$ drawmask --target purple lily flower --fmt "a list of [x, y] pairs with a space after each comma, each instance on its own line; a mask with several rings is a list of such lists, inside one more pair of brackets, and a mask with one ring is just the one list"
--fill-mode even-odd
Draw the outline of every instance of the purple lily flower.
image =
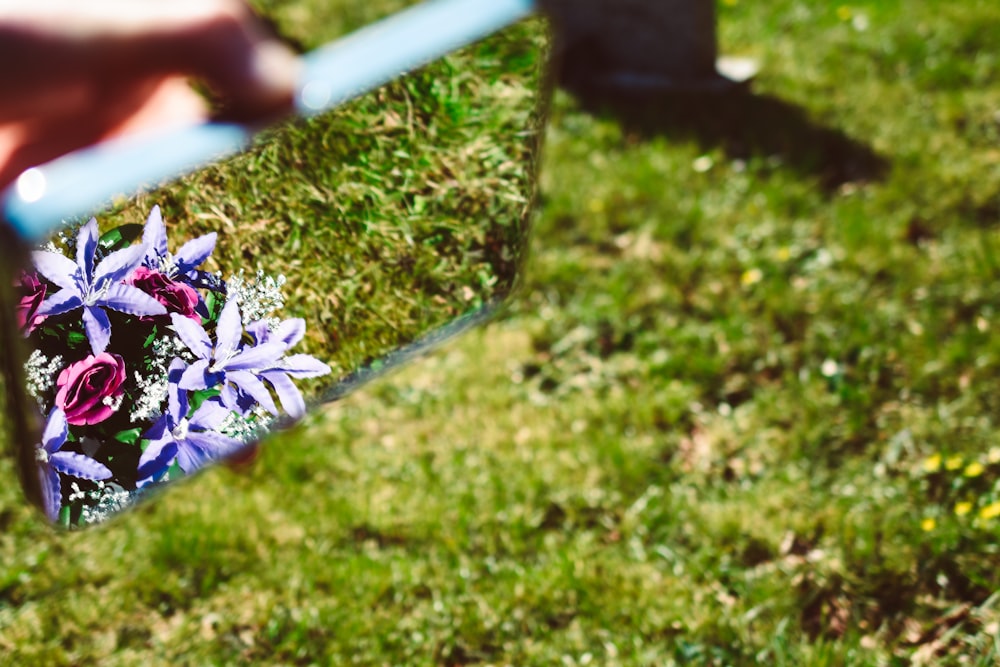
[[254, 345], [240, 345], [243, 332], [242, 322], [236, 301], [230, 298], [223, 308], [216, 327], [217, 340], [214, 347], [210, 338], [201, 325], [188, 318], [172, 313], [173, 326], [182, 342], [199, 359], [185, 369], [178, 383], [181, 389], [195, 391], [222, 386], [221, 401], [224, 406], [245, 415], [248, 409], [241, 397], [246, 394], [272, 414], [277, 415], [277, 409], [265, 384], [260, 380], [255, 371], [271, 366], [278, 362], [285, 350], [285, 345], [280, 342], [265, 342]]
[[41, 251], [33, 252], [33, 262], [37, 271], [62, 289], [46, 298], [36, 313], [36, 317], [60, 315], [82, 307], [84, 327], [94, 355], [104, 352], [111, 338], [111, 325], [103, 307], [138, 316], [166, 315], [166, 308], [153, 298], [136, 288], [122, 282], [141, 262], [146, 252], [145, 245], [132, 246], [107, 255], [95, 268], [95, 256], [98, 245], [98, 232], [96, 219], [92, 218], [79, 231], [76, 243], [76, 263], [60, 253]]
[[61, 492], [60, 473], [86, 480], [95, 481], [107, 479], [112, 476], [112, 471], [103, 464], [83, 454], [59, 451], [68, 437], [68, 427], [65, 414], [60, 408], [54, 408], [50, 413], [39, 444], [36, 453], [44, 510], [50, 520], [57, 521], [61, 505]]
[[139, 486], [143, 486], [162, 475], [174, 460], [184, 472], [189, 474], [203, 467], [211, 461], [234, 454], [245, 445], [241, 441], [221, 434], [217, 430], [232, 411], [224, 407], [217, 398], [208, 399], [188, 418], [189, 404], [186, 391], [180, 388], [179, 381], [185, 369], [184, 361], [175, 358], [168, 371], [168, 409], [142, 437], [151, 440], [140, 458], [138, 470]]
[[191, 240], [185, 243], [175, 255], [168, 251], [166, 230], [159, 207], [157, 204], [152, 209], [144, 226], [143, 243], [147, 249], [143, 262], [144, 266], [162, 273], [173, 279], [183, 277], [196, 286], [201, 286], [203, 272], [196, 269], [214, 252], [218, 233], [213, 232]]
[[[297, 354], [283, 357], [270, 366], [258, 369], [258, 376], [268, 382], [274, 389], [285, 411], [296, 420], [305, 415], [306, 407], [303, 396], [291, 378], [312, 378], [329, 374], [331, 370], [328, 365], [307, 354]], [[305, 323], [303, 319], [293, 318], [280, 323], [272, 332], [264, 321], [258, 321], [246, 327], [257, 343], [261, 344], [277, 341], [283, 343], [286, 350], [294, 346], [303, 338], [305, 331]]]

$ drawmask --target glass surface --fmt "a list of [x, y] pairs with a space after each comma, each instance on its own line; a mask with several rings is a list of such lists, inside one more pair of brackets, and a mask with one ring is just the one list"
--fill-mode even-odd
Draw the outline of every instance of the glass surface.
[[128, 200], [68, 227], [33, 253], [31, 264], [14, 278], [17, 329], [26, 346], [23, 358], [24, 404], [31, 438], [19, 444], [21, 468], [29, 496], [56, 523], [73, 528], [100, 522], [159, 489], [218, 460], [239, 455], [269, 431], [301, 418], [311, 406], [336, 399], [377, 372], [407, 359], [491, 313], [512, 291], [524, 251], [533, 194], [535, 153], [541, 128], [537, 64], [544, 37], [531, 21], [461, 51], [332, 112], [264, 132], [249, 152], [155, 191]]

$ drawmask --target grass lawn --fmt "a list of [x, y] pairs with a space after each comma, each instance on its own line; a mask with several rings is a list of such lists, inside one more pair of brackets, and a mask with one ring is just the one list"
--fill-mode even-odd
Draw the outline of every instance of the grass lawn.
[[[1000, 555], [1000, 317], [991, 294], [1000, 290], [1000, 8], [995, 2], [876, 1], [831, 5], [784, 0], [719, 2], [722, 50], [759, 58], [763, 69], [750, 98], [654, 99], [639, 105], [554, 94], [541, 168], [539, 210], [520, 290], [501, 318], [395, 374], [379, 379], [270, 442], [251, 471], [212, 470], [105, 528], [56, 534], [23, 502], [13, 482], [0, 489], [0, 663], [13, 665], [252, 664], [465, 665], [994, 665], [1000, 658]], [[285, 32], [310, 47], [405, 3], [258, 2]], [[357, 172], [358, 193], [392, 171], [391, 162]], [[379, 103], [358, 106], [373, 127], [384, 120]], [[446, 84], [463, 73], [447, 64], [434, 70]], [[392, 215], [378, 219], [391, 241]]]

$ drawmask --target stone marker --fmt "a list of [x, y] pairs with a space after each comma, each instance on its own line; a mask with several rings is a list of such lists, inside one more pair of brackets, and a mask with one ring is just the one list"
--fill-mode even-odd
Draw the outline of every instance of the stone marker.
[[571, 86], [591, 86], [632, 91], [721, 92], [745, 83], [757, 73], [756, 62], [743, 58], [717, 58], [714, 0], [542, 0], [542, 4], [552, 16], [557, 28], [556, 51], [563, 59], [563, 81]]

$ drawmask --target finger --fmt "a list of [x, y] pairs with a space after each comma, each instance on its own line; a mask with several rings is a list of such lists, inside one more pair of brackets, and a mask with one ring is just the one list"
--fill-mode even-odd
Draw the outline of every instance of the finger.
[[241, 2], [228, 12], [221, 12], [215, 19], [203, 23], [188, 36], [189, 44], [187, 68], [188, 73], [203, 80], [221, 97], [226, 115], [231, 119], [248, 121], [282, 115], [290, 112], [300, 67], [298, 59], [288, 47], [273, 37], [271, 33]]
[[102, 103], [103, 96], [97, 93], [90, 95], [91, 104], [65, 109], [49, 108], [46, 113], [30, 121], [0, 125], [0, 187], [4, 187], [26, 169], [86, 146], [111, 138], [189, 125], [203, 120], [208, 112], [202, 99], [179, 77], [165, 78], [134, 82], [114, 98], [114, 103]]
[[121, 76], [157, 73], [183, 73], [203, 80], [220, 96], [230, 114], [246, 120], [269, 117], [290, 111], [299, 73], [299, 63], [295, 54], [272, 34], [244, 3], [233, 0], [197, 0], [187, 15], [187, 20], [178, 21], [174, 13], [163, 23], [125, 32], [112, 40], [101, 40], [97, 46], [106, 50], [102, 71], [110, 82]]
[[74, 96], [95, 86], [114, 92], [118, 83], [177, 73], [203, 78], [227, 101], [229, 107], [245, 118], [264, 117], [289, 111], [297, 76], [297, 58], [282, 44], [274, 39], [244, 4], [235, 0], [173, 0], [166, 2], [131, 0], [96, 0], [84, 4], [70, 0], [39, 0], [12, 8], [0, 3], [0, 60], [19, 65], [0, 69], [0, 122], [26, 118], [39, 111], [74, 100]]
[[207, 105], [201, 96], [195, 92], [184, 78], [175, 76], [151, 82], [151, 86], [145, 93], [128, 111], [108, 118], [110, 122], [101, 140], [105, 139], [154, 131], [163, 131], [174, 128], [188, 126], [205, 120], [208, 115]]

